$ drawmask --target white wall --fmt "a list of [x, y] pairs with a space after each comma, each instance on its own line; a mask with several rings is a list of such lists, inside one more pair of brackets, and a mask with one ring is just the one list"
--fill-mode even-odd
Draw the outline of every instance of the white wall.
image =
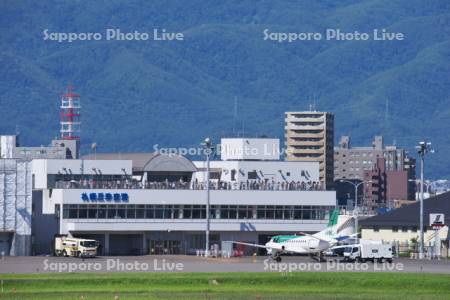
[[[127, 193], [129, 196], [128, 204], [186, 204], [201, 205], [206, 203], [206, 190], [156, 190], [134, 189], [109, 190], [101, 189], [53, 189], [51, 198], [48, 190], [43, 190], [43, 202], [46, 213], [52, 213], [55, 203], [74, 204], [81, 204], [90, 202], [84, 202], [81, 198], [81, 193]], [[250, 190], [211, 190], [211, 205], [294, 205], [315, 205], [334, 206], [336, 203], [335, 191], [272, 191]], [[103, 204], [109, 203], [104, 200]]]
[[[224, 182], [231, 182], [231, 170], [236, 170], [236, 182], [246, 182], [248, 179], [248, 172], [257, 171], [258, 179], [262, 181], [267, 180], [277, 182], [298, 182], [319, 181], [319, 162], [301, 162], [279, 161], [211, 161], [210, 166], [211, 168], [220, 169], [222, 170], [220, 180]], [[201, 171], [194, 173], [193, 180], [197, 179], [200, 182], [205, 181], [206, 175], [206, 171]], [[193, 161], [194, 165], [198, 168], [206, 169], [206, 161]]]
[[279, 160], [280, 156], [280, 146], [279, 139], [259, 138], [222, 138], [220, 147], [221, 157], [222, 160], [243, 160], [247, 159], [260, 160]]
[[82, 166], [85, 175], [94, 175], [97, 173], [92, 169], [100, 170], [103, 175], [124, 175], [123, 168], [129, 176], [132, 172], [132, 160], [92, 160], [70, 159], [35, 159], [33, 162], [33, 173], [38, 177], [45, 177], [49, 174], [58, 174], [58, 172], [65, 174], [64, 168], [76, 175], [82, 174], [81, 173]]
[[[205, 220], [190, 220], [186, 219], [174, 220], [157, 219], [151, 220], [130, 220], [102, 219], [100, 223], [96, 220], [79, 219], [75, 221], [70, 219], [68, 220], [63, 220], [62, 233], [66, 234], [70, 231], [84, 231], [89, 232], [96, 231], [103, 232], [162, 231], [205, 231]], [[212, 219], [210, 225], [211, 231], [240, 232], [297, 232], [301, 231], [312, 232], [322, 231], [326, 226], [328, 221], [320, 220], [250, 220], [246, 221], [240, 220], [216, 220]]]

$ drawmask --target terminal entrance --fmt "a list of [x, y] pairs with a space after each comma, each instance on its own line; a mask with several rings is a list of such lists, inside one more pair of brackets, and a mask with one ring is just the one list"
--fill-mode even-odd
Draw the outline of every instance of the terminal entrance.
[[143, 238], [142, 234], [111, 234], [109, 237], [109, 255], [143, 255]]
[[11, 241], [12, 234], [8, 232], [0, 232], [0, 255], [10, 255]]
[[173, 254], [181, 254], [182, 252], [181, 245], [181, 241], [177, 240], [150, 240], [149, 243], [149, 253], [154, 255]]

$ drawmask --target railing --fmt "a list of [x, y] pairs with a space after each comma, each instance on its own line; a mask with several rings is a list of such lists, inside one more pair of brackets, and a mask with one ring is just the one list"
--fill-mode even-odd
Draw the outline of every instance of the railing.
[[[318, 182], [274, 182], [254, 181], [249, 182], [211, 182], [210, 188], [214, 190], [253, 190], [276, 191], [296, 191], [323, 190], [323, 185]], [[191, 186], [193, 190], [201, 190], [206, 189], [206, 182], [196, 183], [198, 182], [193, 182]]]
[[[73, 181], [59, 181], [55, 183], [54, 188], [63, 189], [153, 189], [158, 190], [162, 189], [179, 190], [206, 190], [207, 185], [206, 182], [200, 182], [196, 181], [190, 182], [180, 182], [182, 181], [172, 182], [165, 181], [161, 182], [148, 182], [144, 183], [140, 182], [114, 181], [103, 182], [89, 181], [84, 181], [80, 182], [71, 180]], [[251, 190], [274, 191], [320, 191], [325, 189], [320, 182], [270, 182], [259, 181], [237, 182], [228, 182], [210, 181], [210, 190]]]

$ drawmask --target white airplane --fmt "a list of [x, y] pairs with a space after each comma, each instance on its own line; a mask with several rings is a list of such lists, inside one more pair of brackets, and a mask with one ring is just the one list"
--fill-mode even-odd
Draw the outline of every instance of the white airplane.
[[282, 261], [280, 255], [283, 253], [292, 253], [318, 255], [320, 261], [324, 251], [334, 246], [339, 242], [355, 236], [355, 223], [353, 217], [345, 215], [339, 215], [339, 210], [334, 210], [331, 214], [327, 228], [317, 233], [312, 235], [304, 233], [300, 233], [300, 235], [278, 235], [273, 237], [264, 245], [254, 244], [242, 242], [232, 241], [232, 243], [266, 249], [268, 255], [278, 262]]

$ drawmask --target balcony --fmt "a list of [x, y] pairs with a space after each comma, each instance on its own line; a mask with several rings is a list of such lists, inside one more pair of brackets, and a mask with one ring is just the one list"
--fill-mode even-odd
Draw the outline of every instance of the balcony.
[[325, 117], [322, 115], [320, 116], [316, 115], [312, 115], [309, 117], [304, 116], [306, 115], [298, 114], [289, 114], [291, 115], [286, 115], [288, 116], [284, 119], [288, 122], [311, 122], [322, 123], [325, 121]]
[[310, 154], [322, 154], [324, 153], [324, 149], [322, 148], [317, 149], [303, 148], [299, 148], [291, 147], [290, 149], [295, 155], [295, 153]]
[[314, 141], [308, 141], [298, 140], [290, 138], [290, 139], [287, 140], [287, 144], [289, 145], [296, 146], [322, 146], [324, 142], [322, 141], [324, 140]]
[[286, 129], [295, 130], [324, 130], [325, 128], [324, 124], [310, 125], [306, 125], [298, 124], [291, 122], [287, 124]]
[[288, 155], [288, 160], [291, 161], [298, 161], [315, 162], [320, 162], [324, 160], [324, 156], [323, 155], [315, 157], [309, 157], [299, 156], [295, 155], [295, 152]]
[[325, 133], [324, 132], [314, 133], [310, 133], [296, 132], [292, 130], [288, 130], [287, 134], [286, 132], [286, 137], [289, 138], [295, 137], [298, 138], [319, 138], [323, 139], [325, 135]]

